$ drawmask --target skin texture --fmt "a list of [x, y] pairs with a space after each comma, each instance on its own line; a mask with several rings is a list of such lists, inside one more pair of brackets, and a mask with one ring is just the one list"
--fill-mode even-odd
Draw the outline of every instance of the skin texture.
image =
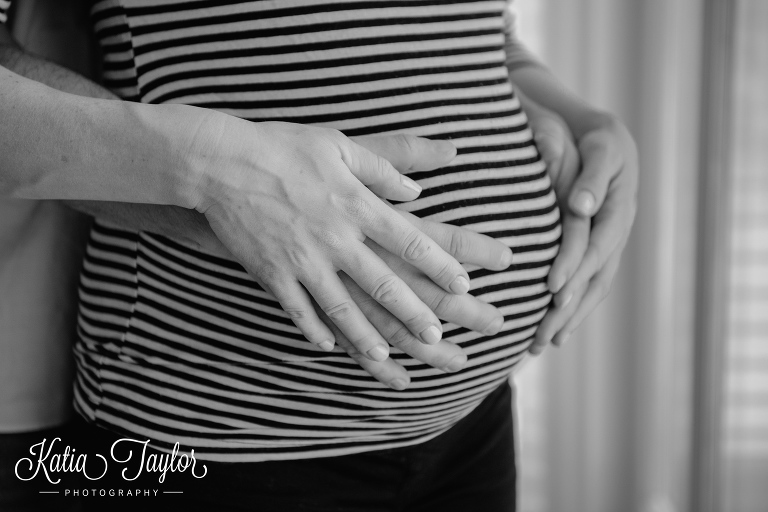
[[[450, 143], [430, 141], [407, 135], [381, 137], [371, 136], [349, 140], [330, 130], [315, 130], [323, 133], [319, 137], [339, 166], [346, 166], [346, 162], [372, 171], [366, 178], [376, 191], [393, 199], [406, 200], [419, 193], [406, 184], [388, 161], [402, 171], [432, 169], [449, 163], [456, 151]], [[430, 252], [443, 255], [443, 263], [424, 259], [413, 262], [443, 279], [441, 288], [430, 282], [430, 300], [447, 303], [447, 297], [454, 297], [454, 280], [446, 271], [446, 264], [463, 276], [467, 275], [447, 254], [461, 256], [462, 261], [490, 269], [506, 268], [511, 262], [511, 252], [502, 244], [467, 230], [446, 225], [425, 222], [403, 212], [397, 212], [377, 199], [367, 190], [363, 190], [368, 207], [377, 206], [389, 215], [391, 228], [400, 227], [413, 240], [414, 226], [427, 230], [437, 243], [426, 240]], [[213, 253], [232, 257], [231, 251], [223, 246], [211, 229], [205, 215], [216, 218], [216, 212], [209, 211], [216, 202], [235, 203], [229, 198], [208, 199], [209, 204], [204, 204], [201, 194], [199, 207], [205, 214], [176, 206], [103, 201], [67, 201], [74, 208], [125, 226], [163, 234]], [[23, 75], [61, 90], [82, 96], [114, 100], [114, 95], [81, 76], [26, 53], [13, 42], [4, 27], [0, 25], [0, 63]], [[501, 315], [497, 310], [468, 295], [463, 295], [453, 308], [435, 307], [441, 318], [469, 328], [495, 333], [501, 326]], [[441, 342], [434, 351], [420, 352], [423, 362], [443, 368], [446, 357], [460, 354], [459, 361], [467, 360], [457, 346]], [[384, 270], [390, 283], [396, 283], [394, 291], [397, 302], [410, 299], [412, 307], [420, 302], [419, 296], [414, 296], [396, 273]], [[387, 309], [377, 303], [366, 302], [366, 311], [375, 319], [387, 318], [388, 325], [377, 322], [378, 331], [387, 331], [390, 324], [402, 327], [403, 323], [390, 314], [386, 318], [381, 315]], [[379, 333], [369, 331], [358, 339], [360, 343], [373, 342], [383, 346]], [[243, 188], [242, 183], [209, 185], [218, 187], [222, 195]], [[375, 245], [380, 250], [369, 254], [393, 261], [401, 259]], [[293, 263], [300, 263], [301, 251], [318, 250], [317, 245], [294, 250]], [[423, 306], [421, 315], [439, 326], [431, 309]], [[251, 267], [258, 276], [268, 266], [256, 262]], [[359, 242], [364, 237], [359, 233], [353, 234], [361, 252], [370, 250]], [[356, 293], [361, 289], [344, 273], [343, 278]], [[405, 257], [407, 244], [390, 245]], [[356, 193], [360, 194], [361, 187], [346, 175], [347, 185], [357, 186]], [[360, 353], [360, 345], [347, 344], [354, 353]], [[263, 143], [270, 146], [277, 144], [274, 139], [263, 138]], [[356, 303], [347, 300], [344, 309], [356, 308]], [[284, 185], [275, 188], [280, 194], [292, 187]], [[308, 128], [284, 125], [286, 131]], [[301, 321], [313, 310], [301, 310]], [[295, 146], [285, 153], [300, 154]], [[294, 205], [306, 202], [300, 198], [292, 200]], [[236, 139], [218, 134], [219, 139], [232, 140]], [[307, 140], [305, 136], [300, 138], [302, 147]], [[471, 317], [464, 310], [476, 312]], [[455, 362], [449, 369], [459, 369]], [[268, 195], [263, 189], [255, 192]], [[341, 216], [355, 217], [347, 212]], [[420, 334], [419, 326], [412, 328]], [[409, 316], [415, 309], [409, 307]], [[468, 246], [475, 250], [467, 253]], [[413, 276], [403, 274], [408, 280]]]
[[[562, 246], [551, 273], [549, 286], [556, 294], [554, 306], [544, 319], [531, 350], [536, 353], [551, 340], [561, 343], [600, 301], [609, 288], [634, 217], [637, 182], [637, 159], [634, 143], [623, 125], [610, 115], [597, 111], [572, 95], [544, 68], [533, 66], [515, 70], [510, 76], [522, 92], [530, 93], [524, 104], [561, 202], [564, 224]], [[205, 216], [190, 209], [162, 205], [119, 203], [104, 201], [72, 201], [77, 209], [138, 229], [143, 229], [174, 237], [205, 250], [229, 254], [213, 233]], [[385, 275], [391, 284], [399, 279], [411, 289], [410, 301], [420, 300], [439, 318], [483, 332], [499, 320], [498, 312], [487, 308], [468, 295], [457, 295], [444, 278], [440, 288], [420, 273], [398, 265], [376, 244], [367, 243], [370, 249], [392, 272]], [[422, 325], [412, 318], [401, 321], [354, 284], [349, 276], [341, 272], [340, 277], [354, 303], [379, 334], [371, 335], [371, 327], [364, 326], [360, 340], [363, 349], [370, 346], [385, 347], [384, 341], [394, 344], [419, 342], [412, 355], [432, 366], [451, 369], [447, 361], [456, 360], [457, 347], [441, 341], [434, 345], [425, 345], [420, 333], [412, 332]], [[0, 34], [0, 63], [25, 76], [71, 93], [100, 98], [115, 98], [110, 92], [80, 76], [20, 51], [5, 34]], [[451, 152], [435, 148], [413, 147], [413, 141], [402, 137], [367, 144], [364, 137], [353, 142], [388, 160], [399, 170], [407, 170], [412, 165], [438, 166]], [[430, 235], [445, 252], [459, 261], [475, 263], [493, 270], [496, 259], [486, 257], [479, 261], [462, 260], [461, 248], [468, 234], [458, 235], [437, 225], [430, 231], [419, 225], [423, 233]], [[382, 382], [397, 388], [394, 382], [403, 376], [404, 371], [389, 358], [378, 362], [362, 355], [366, 369]], [[309, 310], [306, 297], [299, 300], [300, 322], [308, 321], [318, 340], [328, 334]], [[195, 206], [210, 216], [224, 218], [222, 213], [196, 197], [189, 206]], [[351, 345], [335, 326], [332, 332], [339, 344], [358, 354], [361, 350]], [[59, 5], [51, 0], [39, 0], [43, 12]], [[590, 205], [579, 200], [580, 192], [588, 191], [594, 199]], [[502, 249], [484, 240], [478, 247], [493, 247], [488, 254]], [[69, 22], [57, 16], [56, 23], [59, 28]], [[303, 291], [295, 284], [293, 295], [299, 297]], [[72, 30], [82, 30], [84, 24], [72, 23]], [[408, 157], [397, 161], [405, 146]], [[336, 288], [336, 299], [343, 295], [341, 288]], [[392, 192], [399, 184], [391, 180]]]
[[[636, 211], [639, 167], [635, 143], [625, 126], [615, 117], [590, 109], [576, 117], [573, 125], [578, 131], [571, 132], [569, 125], [560, 115], [523, 96], [538, 146], [546, 162], [559, 200], [563, 223], [563, 237], [560, 251], [551, 269], [548, 282], [550, 290], [555, 294], [552, 306], [540, 325], [530, 352], [538, 355], [551, 342], [558, 346], [564, 344], [573, 332], [609, 293], [631, 230]], [[544, 70], [537, 69], [530, 72], [537, 80], [555, 80]], [[583, 103], [574, 101], [572, 109], [585, 108]], [[562, 87], [556, 84], [551, 86], [557, 95]]]

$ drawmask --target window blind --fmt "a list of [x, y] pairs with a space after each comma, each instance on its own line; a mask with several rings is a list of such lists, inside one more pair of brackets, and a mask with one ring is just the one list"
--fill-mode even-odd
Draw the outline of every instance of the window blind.
[[731, 169], [733, 179], [731, 247], [725, 376], [723, 432], [724, 494], [724, 509], [733, 512], [764, 512], [768, 510], [768, 94], [768, 58], [764, 55], [768, 44], [768, 3], [763, 0], [737, 0], [733, 93], [733, 133]]

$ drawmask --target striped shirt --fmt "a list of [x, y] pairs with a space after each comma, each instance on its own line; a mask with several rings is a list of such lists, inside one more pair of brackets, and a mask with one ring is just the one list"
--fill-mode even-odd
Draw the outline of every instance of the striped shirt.
[[417, 444], [439, 435], [469, 413], [506, 378], [523, 356], [550, 302], [545, 280], [558, 248], [561, 231], [555, 196], [505, 67], [506, 2], [447, 0], [306, 0], [260, 1], [103, 0], [95, 2], [91, 17], [104, 54], [104, 83], [125, 98], [146, 103], [181, 103], [216, 109], [254, 122], [276, 120], [336, 128], [351, 136], [403, 132], [454, 142], [459, 154], [447, 168], [410, 174], [424, 189], [419, 199], [399, 206], [417, 215], [481, 232], [507, 243], [515, 253], [515, 264], [499, 273], [469, 267], [473, 295], [500, 308], [506, 320], [498, 335], [486, 336], [446, 323], [443, 338], [461, 346], [470, 358], [464, 370], [447, 375], [392, 348], [392, 357], [407, 369], [413, 381], [406, 391], [394, 391], [377, 382], [339, 348], [327, 354], [314, 348], [301, 335], [273, 297], [263, 291], [237, 263], [209, 255], [149, 232], [136, 232], [99, 222], [93, 228], [81, 277], [75, 400], [78, 411], [92, 422], [122, 434], [150, 438], [163, 450], [178, 442], [204, 460], [240, 462], [332, 456]]

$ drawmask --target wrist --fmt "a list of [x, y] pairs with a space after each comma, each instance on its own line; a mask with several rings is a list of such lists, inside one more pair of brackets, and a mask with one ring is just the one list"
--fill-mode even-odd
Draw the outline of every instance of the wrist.
[[[185, 115], [193, 116], [184, 135], [185, 139], [179, 146], [184, 149], [179, 153], [181, 174], [174, 175], [175, 190], [179, 206], [196, 210], [203, 213], [212, 205], [223, 201], [223, 183], [228, 182], [225, 178], [233, 173], [233, 167], [239, 167], [246, 145], [237, 140], [237, 135], [243, 134], [244, 130], [252, 129], [253, 124], [213, 110], [189, 107]], [[247, 148], [252, 149], [256, 141], [250, 140]], [[234, 122], [246, 125], [235, 127], [229, 126]]]
[[577, 141], [588, 132], [598, 129], [614, 126], [618, 121], [616, 117], [609, 113], [594, 107], [573, 93], [566, 87], [548, 70], [529, 66], [515, 70], [510, 73], [510, 78], [517, 88], [541, 107], [551, 111], [563, 119]]
[[148, 198], [140, 202], [177, 206], [189, 209], [196, 209], [205, 199], [205, 184], [209, 183], [207, 177], [209, 172], [216, 167], [214, 145], [217, 117], [224, 115], [214, 111], [182, 105], [147, 105], [133, 104], [133, 117], [138, 124], [135, 130], [140, 139], [135, 146], [139, 147], [137, 158], [146, 153], [153, 163], [148, 182], [153, 185]]

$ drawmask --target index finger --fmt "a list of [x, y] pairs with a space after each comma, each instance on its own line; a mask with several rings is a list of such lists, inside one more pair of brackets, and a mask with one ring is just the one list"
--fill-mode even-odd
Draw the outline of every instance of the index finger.
[[587, 133], [579, 142], [578, 147], [583, 166], [581, 174], [577, 177], [568, 198], [569, 207], [576, 215], [590, 217], [600, 210], [605, 200], [612, 180], [621, 172], [624, 163], [622, 155], [615, 148], [608, 139], [608, 133], [601, 131]]
[[565, 302], [579, 286], [590, 281], [595, 274], [605, 267], [610, 258], [618, 252], [620, 254], [628, 238], [632, 220], [634, 216], [634, 208], [631, 203], [627, 204], [619, 194], [610, 195], [601, 209], [594, 218], [587, 248], [579, 266], [565, 286], [559, 291], [556, 299], [557, 303]]
[[447, 141], [429, 139], [408, 134], [396, 134], [394, 135], [375, 135], [352, 137], [350, 139], [375, 154], [387, 160], [399, 171], [403, 173], [412, 172], [428, 171], [448, 165], [456, 155], [457, 151], [455, 146]]
[[[373, 300], [353, 281], [348, 276], [342, 275], [341, 278], [356, 301], [361, 310], [383, 337], [394, 347], [409, 355], [418, 361], [450, 373], [458, 371], [467, 363], [467, 356], [459, 346], [446, 340], [440, 340], [437, 344], [427, 345], [423, 343], [411, 333], [409, 329], [390, 313], [381, 307]], [[384, 362], [373, 364], [365, 362], [368, 367], [374, 368], [379, 372], [385, 371], [391, 375], [395, 368], [386, 368]], [[373, 375], [379, 380], [378, 375]], [[393, 375], [392, 379], [398, 377]]]
[[513, 251], [505, 244], [485, 235], [458, 226], [422, 219], [412, 214], [393, 207], [400, 215], [427, 235], [452, 256], [462, 263], [471, 264], [490, 270], [505, 270], [513, 263]]
[[554, 186], [560, 204], [562, 237], [559, 251], [550, 271], [548, 282], [549, 289], [554, 293], [558, 292], [572, 277], [581, 262], [588, 246], [590, 235], [590, 218], [576, 215], [567, 204], [567, 199], [576, 178], [579, 168], [579, 156], [574, 146], [569, 141], [564, 147], [561, 160], [553, 165], [559, 166]]
[[449, 254], [433, 240], [397, 213], [389, 206], [376, 198], [370, 205], [373, 210], [374, 215], [369, 216], [360, 227], [365, 235], [393, 254], [398, 256], [420, 270], [439, 286], [445, 290], [457, 294], [464, 294], [470, 289], [469, 277], [466, 271], [456, 259]]

